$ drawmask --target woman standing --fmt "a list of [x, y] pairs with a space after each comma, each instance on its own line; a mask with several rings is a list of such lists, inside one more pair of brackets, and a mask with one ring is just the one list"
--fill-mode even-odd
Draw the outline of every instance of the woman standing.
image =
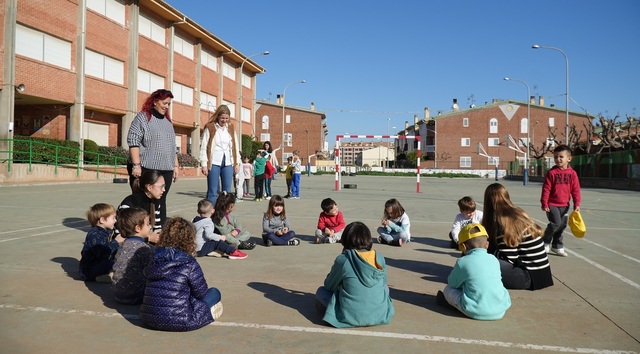
[[165, 182], [165, 190], [159, 202], [161, 206], [160, 213], [160, 219], [164, 221], [166, 217], [166, 197], [173, 182], [177, 180], [179, 173], [179, 168], [174, 127], [169, 114], [169, 110], [173, 96], [170, 90], [160, 89], [152, 93], [145, 101], [140, 112], [135, 117], [128, 132], [127, 141], [129, 148], [129, 157], [127, 167], [130, 178], [129, 182], [133, 192], [133, 183], [147, 170], [155, 170], [160, 172]]
[[274, 149], [273, 148], [270, 142], [271, 141], [265, 141], [263, 144], [263, 149], [268, 152], [268, 153], [271, 157], [271, 163], [274, 168], [275, 168], [275, 172], [272, 177], [271, 180], [276, 180], [276, 176], [279, 171], [278, 160], [276, 154], [276, 153], [281, 147]]
[[240, 162], [239, 158], [240, 154], [238, 146], [236, 143], [237, 139], [233, 125], [229, 124], [230, 116], [230, 111], [227, 105], [220, 105], [205, 125], [201, 141], [200, 156], [200, 161], [203, 174], [207, 177], [207, 199], [215, 203], [219, 191], [220, 181], [222, 190], [231, 193], [233, 184], [234, 172], [234, 165], [240, 166]]

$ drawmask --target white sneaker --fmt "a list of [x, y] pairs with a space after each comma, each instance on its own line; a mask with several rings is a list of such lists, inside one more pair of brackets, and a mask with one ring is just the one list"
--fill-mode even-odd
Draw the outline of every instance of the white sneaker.
[[546, 254], [550, 253], [551, 249], [551, 245], [547, 243], [544, 244], [545, 253], [548, 253]]
[[212, 257], [221, 258], [224, 253], [223, 251], [219, 250], [215, 250], [207, 254], [207, 256]]
[[221, 317], [221, 316], [223, 312], [223, 306], [221, 302], [218, 302], [212, 307], [211, 308], [212, 317], [216, 320]]
[[552, 252], [557, 255], [563, 257], [567, 257], [568, 255], [564, 250], [563, 248], [551, 248], [551, 252]]

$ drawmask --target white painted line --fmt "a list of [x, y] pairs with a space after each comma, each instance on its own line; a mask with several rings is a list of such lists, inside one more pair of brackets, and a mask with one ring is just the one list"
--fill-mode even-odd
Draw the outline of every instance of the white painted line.
[[[466, 344], [519, 349], [560, 352], [583, 353], [637, 353], [632, 351], [606, 350], [607, 349], [585, 348], [567, 347], [519, 343], [495, 341], [424, 335], [387, 332], [381, 332], [353, 329], [322, 328], [294, 326], [271, 325], [247, 323], [223, 322], [217, 321], [211, 324], [213, 326], [258, 329], [264, 329], [294, 332], [317, 333], [337, 335], [345, 335], [386, 338], [401, 339], [409, 339], [433, 342], [457, 344]], [[129, 314], [123, 314], [115, 312], [103, 312], [83, 310], [49, 308], [33, 306], [27, 306], [11, 304], [0, 304], [0, 308], [25, 311], [55, 313], [98, 317], [113, 318], [125, 318], [128, 320], [140, 320], [139, 315]]]
[[582, 238], [582, 240], [595, 246], [600, 247], [608, 251], [635, 262], [640, 263], [640, 260], [630, 256], [626, 255], [602, 245], [588, 239]]
[[575, 252], [565, 248], [566, 252], [578, 258], [583, 260], [588, 263], [601, 270], [630, 285], [640, 291], [640, 284], [636, 283], [629, 279], [624, 277], [621, 275], [583, 256]]

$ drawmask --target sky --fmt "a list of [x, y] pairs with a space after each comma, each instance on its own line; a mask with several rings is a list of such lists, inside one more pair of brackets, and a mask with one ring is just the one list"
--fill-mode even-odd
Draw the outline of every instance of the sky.
[[549, 49], [531, 49], [532, 44], [559, 48], [568, 56], [570, 110], [608, 117], [632, 115], [637, 117], [640, 112], [640, 0], [548, 0], [526, 1], [498, 0], [404, 0], [388, 1], [326, 0], [322, 1], [288, 0], [245, 0], [241, 2], [201, 0], [166, 0], [175, 8], [245, 55], [269, 51], [269, 56], [256, 56], [251, 59], [267, 70], [257, 78], [256, 99], [274, 101], [289, 83], [306, 80], [305, 84], [289, 85], [286, 91], [286, 105], [309, 108], [313, 101], [316, 110], [326, 113], [330, 145], [336, 134], [392, 134], [404, 128], [405, 121], [412, 123], [415, 113], [423, 119], [425, 107], [429, 107], [432, 117], [439, 111], [450, 112], [454, 97], [462, 108], [489, 103], [495, 98], [527, 101], [527, 88], [521, 82], [502, 80], [507, 77], [527, 82], [532, 96], [544, 96], [546, 105], [552, 104], [565, 110], [566, 64], [561, 52]]

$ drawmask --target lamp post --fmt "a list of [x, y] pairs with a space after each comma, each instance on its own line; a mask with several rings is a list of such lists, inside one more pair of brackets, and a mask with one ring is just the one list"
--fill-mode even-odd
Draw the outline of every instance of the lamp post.
[[284, 143], [285, 135], [285, 101], [286, 91], [289, 86], [296, 84], [302, 84], [306, 83], [306, 80], [302, 80], [298, 81], [292, 82], [286, 85], [283, 91], [282, 100], [282, 137], [283, 145], [282, 149], [281, 158], [284, 164], [285, 158], [285, 147]]
[[566, 68], [566, 105], [565, 109], [566, 113], [565, 132], [565, 144], [569, 145], [569, 85], [569, 63], [568, 58], [565, 52], [559, 48], [534, 44], [532, 47], [534, 49], [550, 49], [558, 51], [562, 54], [565, 60]]
[[514, 81], [519, 82], [525, 85], [527, 89], [527, 143], [525, 155], [524, 171], [523, 176], [523, 185], [526, 186], [528, 185], [529, 158], [530, 148], [530, 89], [528, 84], [522, 80], [505, 77], [504, 80], [507, 81]]
[[246, 61], [253, 57], [263, 55], [268, 55], [271, 53], [268, 51], [263, 51], [263, 52], [251, 55], [246, 57], [242, 62], [240, 66], [240, 76], [238, 82], [238, 103], [239, 107], [238, 112], [238, 134], [239, 139], [238, 146], [241, 153], [242, 151], [242, 101], [243, 95], [242, 97], [243, 77], [243, 67]]

